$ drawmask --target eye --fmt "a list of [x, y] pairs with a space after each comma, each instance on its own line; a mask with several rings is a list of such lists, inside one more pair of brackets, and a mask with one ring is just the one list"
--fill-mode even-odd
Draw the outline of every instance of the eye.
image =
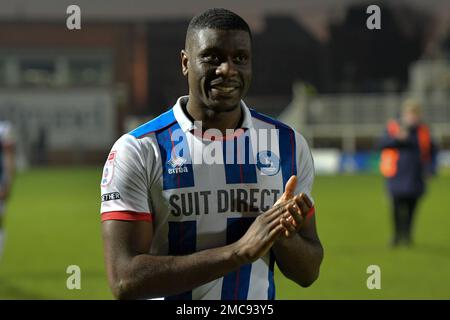
[[236, 55], [233, 60], [234, 60], [235, 63], [242, 64], [246, 63], [248, 60], [248, 56], [244, 54], [238, 54], [240, 55]]
[[202, 61], [207, 63], [214, 64], [219, 64], [220, 62], [220, 58], [215, 54], [208, 54], [203, 56], [202, 57]]

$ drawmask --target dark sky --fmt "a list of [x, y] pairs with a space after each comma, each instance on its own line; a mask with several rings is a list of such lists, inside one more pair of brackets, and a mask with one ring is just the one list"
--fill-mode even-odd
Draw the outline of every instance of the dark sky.
[[[133, 20], [151, 18], [167, 18], [190, 17], [210, 7], [224, 7], [236, 12], [249, 22], [254, 29], [261, 27], [261, 17], [266, 14], [273, 13], [285, 13], [294, 15], [310, 30], [318, 37], [323, 39], [326, 35], [325, 26], [330, 19], [338, 19], [342, 17], [343, 8], [350, 3], [374, 3], [378, 1], [356, 0], [234, 0], [167, 0], [161, 1], [141, 0], [20, 0], [0, 0], [0, 18], [19, 19], [41, 19], [50, 18], [54, 20], [59, 18], [64, 19], [67, 6], [71, 4], [78, 4], [81, 8], [82, 18], [124, 19]], [[402, 2], [412, 6], [416, 6], [433, 13], [448, 27], [450, 20], [450, 0], [389, 0], [397, 3]]]

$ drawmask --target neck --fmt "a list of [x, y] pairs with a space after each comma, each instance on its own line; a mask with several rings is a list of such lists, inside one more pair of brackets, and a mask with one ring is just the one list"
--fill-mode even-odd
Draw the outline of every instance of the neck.
[[203, 130], [211, 129], [212, 128], [220, 130], [223, 135], [225, 135], [227, 129], [236, 129], [240, 122], [242, 115], [240, 105], [237, 106], [230, 111], [220, 112], [215, 111], [193, 101], [193, 99], [189, 98], [186, 107], [187, 114], [195, 121], [201, 121]]

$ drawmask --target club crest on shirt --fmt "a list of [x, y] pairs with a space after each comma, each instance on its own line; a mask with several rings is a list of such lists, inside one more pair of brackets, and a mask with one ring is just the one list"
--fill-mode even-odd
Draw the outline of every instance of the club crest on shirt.
[[271, 176], [275, 175], [279, 172], [280, 168], [280, 161], [278, 156], [269, 150], [265, 151], [262, 151], [257, 154], [257, 161], [256, 165], [257, 167], [263, 175]]
[[110, 184], [112, 180], [114, 173], [114, 163], [116, 155], [116, 151], [112, 151], [108, 156], [106, 163], [103, 170], [101, 186], [104, 187]]

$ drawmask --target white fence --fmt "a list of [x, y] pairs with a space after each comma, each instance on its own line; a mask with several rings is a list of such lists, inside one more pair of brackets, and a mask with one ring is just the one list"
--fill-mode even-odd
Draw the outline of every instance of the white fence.
[[[381, 136], [388, 120], [399, 116], [403, 100], [411, 96], [407, 94], [345, 94], [323, 95], [310, 95], [305, 87], [299, 84], [294, 87], [294, 98], [290, 105], [281, 115], [280, 119], [298, 129], [309, 141], [312, 146], [319, 139], [341, 139], [340, 148], [346, 152], [354, 152], [357, 148], [357, 140], [361, 138], [375, 141]], [[422, 102], [425, 121], [430, 125], [433, 135], [439, 144], [450, 139], [450, 91], [445, 94], [431, 95], [426, 98], [422, 96], [417, 99]]]
[[47, 151], [69, 151], [82, 157], [84, 151], [102, 150], [111, 145], [117, 137], [115, 94], [109, 89], [19, 89], [15, 90], [0, 90], [0, 119], [8, 120], [14, 124], [17, 143], [19, 166], [26, 166], [27, 162], [32, 157], [32, 153], [40, 144], [45, 144]]

